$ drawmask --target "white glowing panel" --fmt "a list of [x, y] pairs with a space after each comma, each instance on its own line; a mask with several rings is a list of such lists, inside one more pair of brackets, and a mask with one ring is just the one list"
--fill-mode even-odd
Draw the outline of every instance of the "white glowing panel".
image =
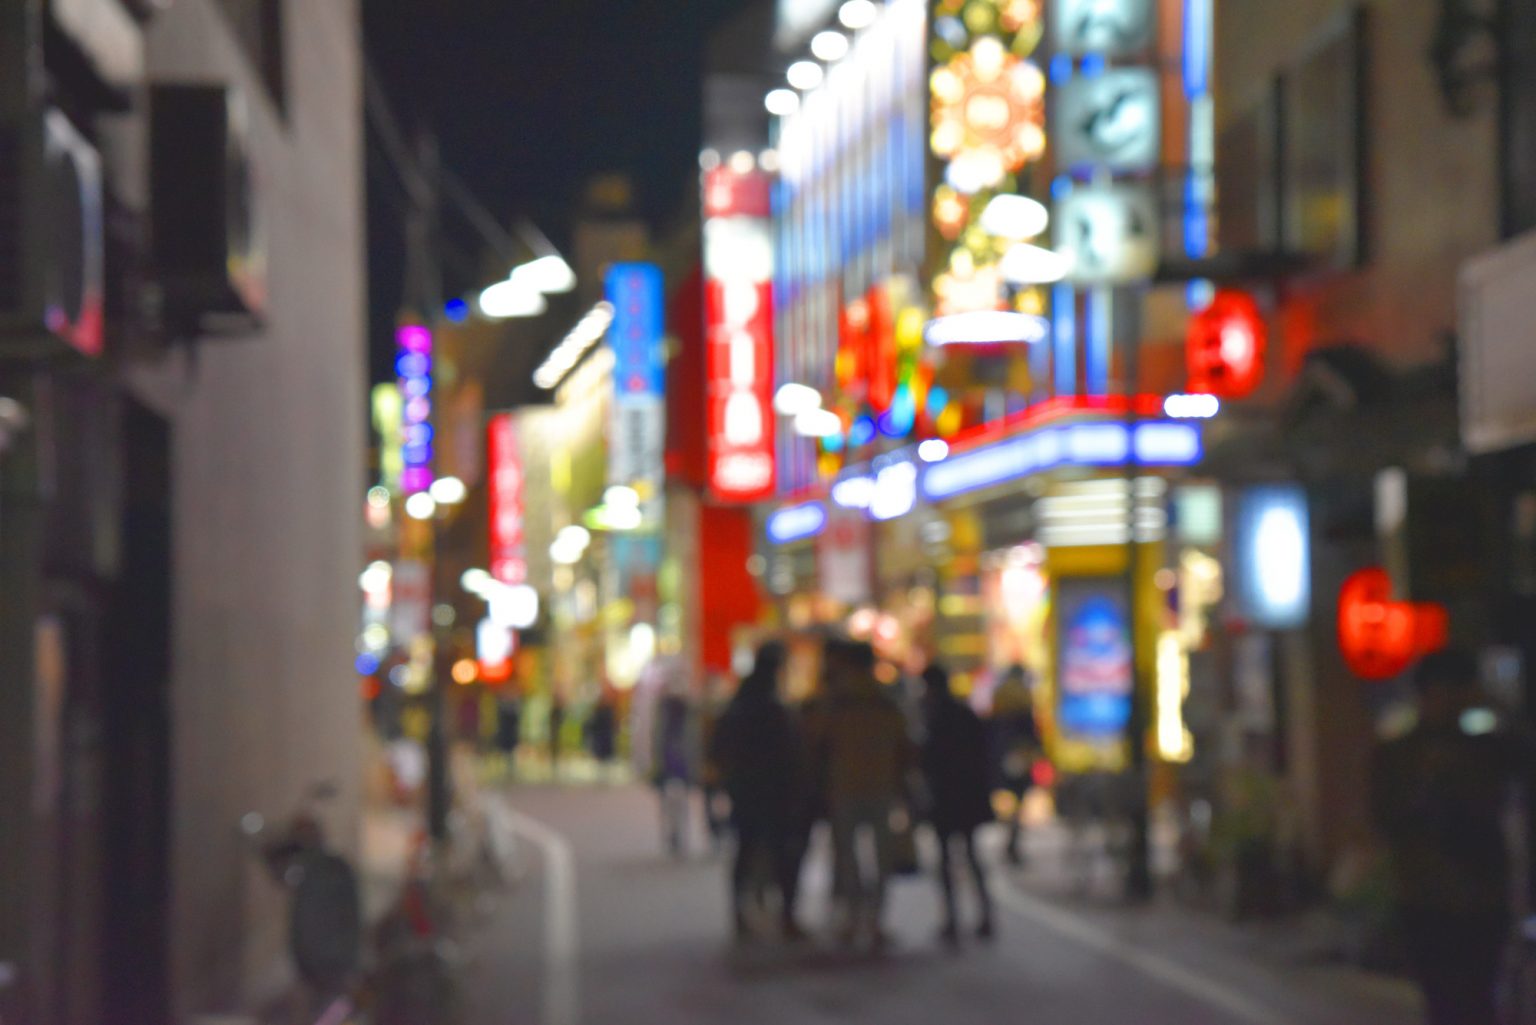
[[1240, 498], [1234, 539], [1239, 568], [1237, 595], [1240, 613], [1257, 626], [1268, 629], [1293, 629], [1305, 625], [1310, 611], [1310, 564], [1308, 507], [1305, 493], [1301, 486], [1278, 484], [1249, 488]]
[[1078, 186], [1057, 202], [1052, 221], [1055, 237], [1054, 250], [1070, 261], [1069, 281], [1080, 284], [1122, 284], [1150, 278], [1156, 271], [1159, 257], [1159, 221], [1155, 198], [1149, 187], [1138, 185]]

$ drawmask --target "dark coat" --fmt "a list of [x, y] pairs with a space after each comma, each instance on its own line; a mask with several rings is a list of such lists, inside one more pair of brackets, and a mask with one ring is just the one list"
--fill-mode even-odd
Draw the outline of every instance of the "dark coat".
[[990, 800], [991, 769], [986, 728], [978, 716], [967, 706], [950, 696], [927, 702], [927, 733], [922, 751], [922, 765], [929, 792], [931, 823], [940, 834], [967, 832], [995, 819]]
[[789, 829], [794, 825], [803, 802], [805, 778], [803, 743], [794, 715], [771, 693], [744, 686], [722, 715], [712, 734], [709, 756], [731, 801], [732, 823], [739, 829]]

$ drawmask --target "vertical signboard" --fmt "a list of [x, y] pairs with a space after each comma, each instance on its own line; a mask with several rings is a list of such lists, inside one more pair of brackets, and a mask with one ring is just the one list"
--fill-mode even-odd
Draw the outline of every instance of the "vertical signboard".
[[1057, 581], [1058, 659], [1058, 722], [1064, 734], [1093, 744], [1119, 743], [1130, 721], [1133, 679], [1129, 612], [1122, 582], [1117, 578], [1065, 578]]
[[401, 487], [407, 495], [427, 490], [432, 482], [433, 429], [431, 423], [431, 398], [432, 338], [429, 329], [423, 326], [406, 324], [397, 329], [397, 346], [396, 369], [402, 407], [402, 458]]
[[647, 500], [659, 492], [664, 471], [665, 409], [664, 403], [665, 355], [663, 345], [663, 280], [660, 268], [648, 263], [625, 263], [612, 266], [605, 279], [606, 298], [613, 308], [613, 319], [607, 336], [614, 356], [614, 398], [610, 409], [608, 483], [635, 487]]
[[707, 400], [709, 449], [708, 480], [711, 495], [716, 501], [743, 503], [769, 498], [775, 488], [774, 425], [772, 409], [772, 331], [771, 282], [773, 266], [768, 177], [759, 172], [738, 173], [723, 165], [707, 172], [704, 182], [704, 243]]
[[490, 572], [495, 579], [505, 584], [524, 584], [528, 577], [524, 525], [523, 467], [514, 413], [493, 415], [488, 426], [487, 460], [488, 466]]

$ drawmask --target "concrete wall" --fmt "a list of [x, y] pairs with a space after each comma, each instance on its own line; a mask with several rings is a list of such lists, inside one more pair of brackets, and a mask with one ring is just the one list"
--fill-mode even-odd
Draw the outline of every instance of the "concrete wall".
[[134, 388], [173, 421], [175, 546], [171, 957], [178, 1015], [248, 1006], [286, 983], [285, 901], [236, 834], [242, 815], [255, 810], [274, 822], [292, 813], [314, 782], [334, 781], [342, 795], [326, 806], [325, 824], [337, 845], [355, 854], [360, 783], [361, 712], [353, 668], [365, 466], [363, 167], [358, 0], [286, 0], [287, 103], [281, 116], [257, 81], [216, 0], [180, 0], [155, 18], [149, 37], [150, 76], [157, 81], [234, 81], [250, 98], [260, 209], [268, 230], [270, 306], [265, 328], [254, 336], [203, 343], [194, 356], [135, 372]]
[[[1428, 57], [1438, 5], [1417, 0], [1370, 0], [1362, 5], [1368, 13], [1368, 79], [1366, 107], [1369, 161], [1366, 186], [1368, 264], [1359, 271], [1300, 284], [1293, 295], [1287, 357], [1294, 364], [1304, 343], [1348, 340], [1369, 343], [1398, 365], [1430, 360], [1442, 351], [1441, 333], [1454, 327], [1456, 269], [1462, 259], [1489, 246], [1497, 237], [1498, 213], [1494, 103], [1487, 97], [1471, 118], [1453, 119], [1445, 111]], [[1303, 54], [1332, 15], [1358, 5], [1341, 0], [1223, 0], [1218, 4], [1216, 88], [1219, 121], [1247, 108], [1277, 72]]]

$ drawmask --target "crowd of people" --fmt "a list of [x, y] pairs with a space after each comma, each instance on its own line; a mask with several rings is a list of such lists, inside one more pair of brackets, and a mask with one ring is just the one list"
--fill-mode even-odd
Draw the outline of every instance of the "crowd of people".
[[[836, 936], [842, 944], [880, 949], [890, 941], [882, 923], [887, 884], [893, 873], [916, 871], [915, 827], [920, 820], [929, 823], [939, 844], [944, 941], [959, 942], [961, 931], [955, 875], [957, 865], [971, 874], [979, 905], [976, 935], [993, 937], [997, 924], [975, 836], [978, 827], [995, 819], [991, 794], [1000, 785], [1023, 794], [1038, 744], [1025, 671], [1012, 670], [999, 690], [999, 713], [987, 724], [952, 692], [948, 673], [932, 664], [922, 674], [923, 692], [913, 715], [876, 679], [876, 654], [868, 643], [834, 638], [824, 645], [820, 690], [797, 709], [779, 697], [787, 651], [774, 640], [758, 649], [755, 663], [710, 731], [704, 774], [726, 794], [737, 844], [731, 871], [734, 934], [743, 941], [757, 936], [753, 914], [770, 891], [776, 898], [780, 933], [791, 941], [806, 935], [797, 910], [802, 867], [818, 824], [831, 835]], [[1020, 849], [1016, 828], [1009, 840], [1015, 857]]]

